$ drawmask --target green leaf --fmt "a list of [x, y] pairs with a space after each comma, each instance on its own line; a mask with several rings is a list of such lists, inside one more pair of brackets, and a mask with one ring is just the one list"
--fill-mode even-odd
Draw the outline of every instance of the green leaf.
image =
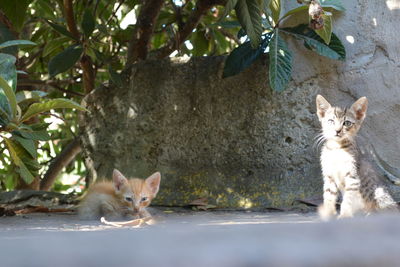
[[235, 7], [237, 4], [238, 0], [228, 0], [225, 6], [224, 12], [221, 18], [222, 19], [226, 17]]
[[260, 6], [258, 0], [238, 0], [235, 10], [239, 21], [244, 29], [245, 29], [246, 33], [250, 40], [251, 44], [253, 48], [257, 48], [260, 43], [261, 39], [261, 35], [263, 30], [262, 27], [262, 20]]
[[86, 9], [85, 10], [83, 17], [81, 26], [86, 37], [87, 37], [91, 36], [92, 32], [93, 32], [96, 25], [95, 20], [91, 11], [92, 10]]
[[72, 34], [72, 33], [67, 30], [68, 29], [60, 25], [54, 23], [48, 20], [45, 21], [53, 28], [53, 29], [61, 34], [70, 38], [77, 41], [77, 40]]
[[285, 28], [280, 30], [292, 35], [298, 39], [303, 40], [306, 47], [311, 50], [314, 51], [320, 55], [333, 59], [338, 60], [344, 60], [346, 56], [345, 48], [338, 37], [333, 33], [332, 34], [331, 41], [329, 45], [328, 45], [311, 29], [306, 24], [302, 24], [292, 28]]
[[20, 175], [23, 180], [28, 184], [30, 184], [34, 179], [34, 177], [31, 172], [25, 164], [23, 160], [21, 159], [21, 155], [22, 155], [20, 146], [17, 143], [10, 139], [6, 138], [4, 138], [4, 140], [7, 146], [7, 148], [13, 161], [17, 168], [16, 169], [17, 171]]
[[269, 5], [271, 12], [271, 16], [276, 26], [277, 22], [278, 23], [280, 15], [281, 7], [281, 1], [279, 0], [271, 0]]
[[28, 129], [30, 129], [34, 131], [40, 131], [47, 130], [48, 126], [52, 123], [37, 123], [35, 124], [30, 124]]
[[261, 2], [261, 8], [262, 12], [266, 15], [269, 15], [271, 13], [270, 10], [270, 6], [269, 8], [271, 0], [260, 0]]
[[89, 56], [92, 60], [93, 62], [97, 59], [96, 56], [95, 50], [91, 47], [86, 47], [86, 49], [85, 54]]
[[34, 90], [36, 91], [18, 91], [16, 94], [16, 100], [18, 104], [19, 104], [26, 101], [31, 102], [39, 101], [41, 98], [47, 95], [47, 93], [42, 91], [38, 91]]
[[108, 71], [109, 71], [110, 79], [114, 85], [115, 85], [119, 87], [121, 87], [123, 84], [121, 74], [117, 73], [111, 66], [109, 66]]
[[53, 52], [60, 48], [62, 49], [64, 44], [69, 44], [67, 43], [71, 40], [67, 37], [63, 36], [48, 41], [45, 46], [42, 53], [43, 57], [45, 57], [49, 55]]
[[241, 72], [248, 67], [263, 53], [267, 43], [262, 45], [256, 49], [253, 49], [249, 41], [247, 41], [236, 48], [232, 51], [228, 57], [225, 62], [223, 73], [223, 78], [235, 75]]
[[16, 183], [16, 173], [12, 174], [11, 175], [7, 173], [8, 174], [4, 176], [6, 177], [5, 180], [6, 187], [8, 190], [12, 190], [15, 189]]
[[[337, 35], [335, 35], [332, 31], [331, 40], [329, 44], [329, 48], [330, 48], [340, 55], [339, 61], [340, 60], [345, 60], [346, 58], [346, 51], [344, 46], [340, 39], [339, 39]], [[312, 48], [311, 50], [313, 50]]]
[[22, 30], [27, 12], [29, 3], [32, 1], [30, 0], [2, 0], [1, 3], [1, 8], [7, 17], [11, 22], [15, 31], [19, 32]]
[[35, 103], [29, 106], [28, 110], [24, 114], [21, 119], [21, 122], [25, 121], [34, 116], [41, 113], [49, 111], [53, 109], [66, 108], [74, 108], [79, 110], [86, 111], [86, 109], [81, 106], [77, 103], [71, 100], [67, 99], [57, 98], [59, 99], [53, 99], [43, 103]]
[[[155, 49], [157, 49], [163, 46], [164, 43], [165, 45], [166, 39], [166, 34], [163, 32], [159, 33], [154, 34], [152, 42], [152, 47]], [[97, 56], [96, 57], [97, 59]]]
[[36, 159], [37, 155], [36, 147], [34, 142], [32, 139], [28, 139], [15, 135], [14, 134], [13, 139], [14, 139], [29, 153], [32, 157]]
[[49, 61], [48, 67], [50, 76], [52, 77], [69, 69], [74, 66], [81, 56], [83, 50], [81, 46], [79, 45], [73, 45], [58, 54]]
[[0, 76], [2, 76], [5, 81], [7, 81], [8, 84], [12, 89], [14, 91], [16, 90], [16, 86], [17, 76], [15, 64], [16, 60], [17, 59], [13, 56], [8, 54], [0, 53]]
[[[7, 126], [7, 125], [11, 119], [10, 116], [9, 112], [7, 112], [7, 111], [3, 109], [4, 108], [0, 106], [0, 125], [3, 127]], [[2, 97], [6, 97], [4, 95], [0, 95], [0, 99]]]
[[40, 123], [27, 125], [22, 123], [19, 125], [19, 129], [12, 132], [13, 136], [18, 136], [22, 137], [26, 139], [45, 141], [46, 141], [50, 140], [50, 136], [47, 130], [47, 129], [50, 124], [51, 123]]
[[94, 49], [95, 57], [96, 55], [96, 60], [100, 62], [105, 61], [106, 59], [105, 55], [96, 49]]
[[[0, 23], [0, 43], [11, 40], [15, 39], [15, 32], [10, 31], [10, 29], [6, 28], [8, 27], [1, 22]], [[10, 48], [5, 48], [2, 52], [12, 55], [15, 55], [18, 51], [17, 47], [8, 47]]]
[[323, 7], [327, 7], [335, 9], [339, 11], [345, 11], [345, 7], [343, 5], [341, 0], [320, 0], [321, 6]]
[[331, 39], [332, 31], [332, 15], [326, 12], [322, 15], [323, 21], [324, 19], [324, 24], [323, 28], [319, 29], [314, 31], [324, 40], [326, 44], [329, 44]]
[[208, 38], [205, 37], [205, 31], [203, 30], [199, 30], [193, 33], [192, 32], [191, 40], [190, 40], [193, 46], [193, 48], [192, 52], [194, 56], [202, 56], [208, 52], [210, 43], [208, 39]]
[[36, 3], [38, 6], [39, 7], [37, 11], [43, 12], [43, 17], [47, 17], [55, 18], [55, 12], [54, 8], [48, 0], [37, 0]]
[[228, 40], [227, 42], [225, 35], [224, 35], [217, 29], [210, 29], [211, 35], [213, 36], [215, 48], [217, 49], [218, 53], [218, 54], [222, 54], [230, 50], [230, 44]]
[[48, 141], [51, 139], [49, 133], [46, 131], [48, 130], [32, 131], [25, 130], [21, 130], [16, 133], [23, 137], [27, 139], [35, 140], [40, 141]]
[[[106, 25], [101, 24], [97, 24], [96, 28], [100, 31], [99, 32], [103, 33], [105, 35], [109, 35], [110, 31], [109, 33], [109, 30]], [[129, 26], [128, 27], [129, 29]]]
[[10, 40], [12, 41], [7, 41], [0, 44], [0, 49], [6, 48], [7, 47], [23, 45], [35, 45], [37, 44], [28, 40]]
[[210, 26], [210, 27], [214, 27], [221, 26], [223, 28], [229, 29], [232, 28], [236, 28], [241, 27], [240, 23], [237, 21], [220, 21], [211, 25]]
[[[0, 53], [0, 75], [11, 88], [11, 90], [6, 90], [9, 88], [1, 89], [2, 86], [0, 84], [0, 108], [2, 111], [2, 124], [8, 124], [8, 122], [14, 118], [14, 111], [16, 111], [11, 108], [16, 108], [12, 102], [9, 101], [10, 96], [12, 101], [13, 97], [12, 96], [16, 86], [16, 82], [17, 76], [15, 64], [16, 58], [13, 56], [8, 54]], [[3, 115], [7, 114], [7, 116]]]
[[281, 20], [287, 17], [300, 12], [306, 12], [308, 11], [308, 7], [307, 5], [303, 5], [288, 11], [280, 20]]
[[269, 75], [270, 85], [272, 89], [279, 92], [285, 89], [291, 77], [292, 65], [292, 56], [285, 42], [279, 35], [279, 29], [275, 29], [275, 31], [269, 46]]
[[273, 30], [273, 28], [269, 20], [268, 19], [264, 19], [263, 17], [262, 22], [262, 27], [263, 25], [264, 29]]
[[15, 94], [13, 90], [9, 85], [5, 79], [1, 76], [0, 77], [0, 87], [2, 88], [5, 95], [7, 97], [8, 103], [11, 109], [12, 118], [15, 118], [17, 113], [17, 105], [16, 98]]

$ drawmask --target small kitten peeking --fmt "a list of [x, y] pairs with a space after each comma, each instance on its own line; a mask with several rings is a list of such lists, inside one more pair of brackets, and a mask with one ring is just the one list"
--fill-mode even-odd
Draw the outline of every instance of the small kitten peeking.
[[316, 98], [317, 114], [322, 127], [322, 132], [319, 141], [324, 142], [321, 151], [321, 156], [320, 158], [324, 183], [323, 204], [317, 209], [320, 216], [324, 221], [336, 216], [336, 202], [340, 191], [342, 199], [339, 218], [350, 217], [359, 212], [368, 212], [380, 210], [397, 210], [397, 205], [381, 181], [369, 162], [365, 159], [359, 151], [355, 139], [356, 135], [361, 126], [367, 112], [368, 101], [366, 97], [361, 97], [349, 108], [342, 109], [337, 107], [332, 107], [324, 97], [319, 94]]
[[106, 181], [97, 183], [91, 186], [87, 194], [78, 207], [78, 214], [81, 219], [99, 219], [104, 216], [107, 219], [127, 219], [142, 218], [151, 216], [145, 208], [150, 205], [151, 201], [156, 195], [159, 189], [161, 177], [159, 171], [153, 174], [145, 180], [134, 178], [128, 180], [125, 176], [121, 174], [118, 170], [114, 169], [113, 174], [112, 181]]

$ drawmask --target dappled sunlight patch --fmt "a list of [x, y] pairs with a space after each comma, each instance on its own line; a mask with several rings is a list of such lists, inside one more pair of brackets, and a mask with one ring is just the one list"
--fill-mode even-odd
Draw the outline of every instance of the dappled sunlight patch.
[[208, 222], [199, 223], [198, 226], [229, 226], [252, 225], [275, 224], [299, 224], [314, 223], [318, 222], [318, 218], [315, 216], [309, 216], [305, 217], [304, 215], [296, 214], [290, 213], [292, 214], [282, 213], [272, 213], [274, 214], [269, 213], [254, 215], [250, 213], [243, 216], [239, 217], [234, 220], [230, 219], [226, 220], [223, 219], [219, 220], [212, 220]]
[[373, 24], [373, 26], [377, 26], [377, 19], [376, 18], [372, 18]]
[[400, 9], [400, 1], [396, 0], [387, 0], [386, 3], [386, 4], [390, 11], [391, 10]]
[[253, 206], [253, 205], [252, 201], [248, 198], [241, 198], [243, 199], [239, 200], [239, 206], [244, 208], [247, 209], [252, 208]]
[[129, 107], [127, 114], [127, 118], [130, 119], [135, 119], [137, 116], [138, 115], [136, 111], [131, 107]]
[[353, 36], [349, 35], [348, 36], [347, 34], [346, 39], [350, 44], [354, 44], [355, 40]]
[[127, 227], [138, 228], [143, 227], [147, 225], [151, 225], [155, 224], [154, 218], [153, 220], [152, 217], [148, 217], [137, 219], [132, 220], [128, 221], [108, 221], [103, 217], [102, 216], [100, 220], [102, 224], [118, 227]]
[[272, 220], [270, 221], [225, 221], [209, 223], [197, 224], [200, 226], [215, 226], [234, 225], [250, 225], [269, 224], [298, 224], [311, 223], [315, 223], [316, 221], [307, 220], [291, 221], [284, 221], [276, 220]]

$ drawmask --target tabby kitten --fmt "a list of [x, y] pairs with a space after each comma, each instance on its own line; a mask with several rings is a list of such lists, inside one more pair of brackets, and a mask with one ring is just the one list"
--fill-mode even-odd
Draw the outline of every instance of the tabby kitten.
[[325, 221], [337, 214], [336, 209], [336, 202], [340, 191], [342, 199], [339, 218], [350, 217], [359, 212], [369, 212], [379, 210], [393, 210], [397, 209], [397, 205], [381, 181], [369, 162], [365, 159], [358, 149], [355, 139], [357, 133], [366, 115], [368, 101], [366, 97], [361, 97], [349, 108], [342, 109], [337, 107], [332, 107], [324, 97], [320, 95], [316, 96], [317, 114], [322, 127], [322, 131], [321, 138], [324, 142], [321, 151], [321, 156], [320, 158], [324, 183], [323, 203], [318, 209], [320, 217]]
[[78, 207], [78, 214], [81, 219], [100, 219], [100, 217], [104, 217], [107, 219], [118, 219], [125, 218], [127, 219], [142, 218], [151, 216], [146, 209], [159, 190], [161, 176], [159, 172], [156, 172], [145, 180], [136, 178], [128, 179], [116, 169], [113, 170], [113, 181], [106, 181], [97, 183], [91, 186], [87, 194]]

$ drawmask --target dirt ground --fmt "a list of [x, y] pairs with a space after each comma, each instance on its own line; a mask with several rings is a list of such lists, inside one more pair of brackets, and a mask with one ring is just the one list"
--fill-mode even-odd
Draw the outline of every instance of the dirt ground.
[[158, 224], [137, 228], [121, 228], [104, 225], [97, 221], [79, 221], [75, 214], [29, 214], [0, 218], [0, 266], [8, 267], [17, 266], [41, 267], [84, 266], [219, 266], [379, 266], [400, 266], [400, 215], [377, 215], [324, 223], [319, 221], [316, 213], [260, 212], [228, 212], [224, 211], [204, 212], [174, 212], [168, 211], [158, 216]]

